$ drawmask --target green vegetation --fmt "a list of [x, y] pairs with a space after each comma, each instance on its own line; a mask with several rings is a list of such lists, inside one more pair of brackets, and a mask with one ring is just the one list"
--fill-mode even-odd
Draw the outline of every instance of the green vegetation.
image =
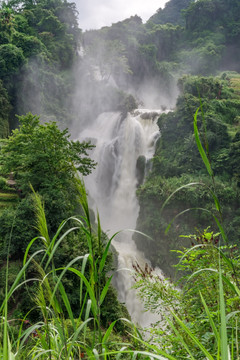
[[[108, 261], [108, 252], [112, 238], [107, 243], [103, 243], [102, 233], [99, 220], [96, 229], [92, 228], [85, 189], [79, 180], [80, 196], [84, 214], [81, 218], [72, 218], [75, 226], [66, 230], [66, 225], [71, 219], [62, 222], [53, 237], [50, 237], [43, 206], [40, 196], [34, 193], [34, 206], [36, 214], [36, 228], [39, 233], [27, 246], [22, 265], [14, 274], [13, 267], [9, 268], [8, 260], [6, 266], [6, 277], [9, 290], [6, 285], [6, 294], [0, 309], [2, 313], [0, 356], [4, 359], [20, 359], [24, 358], [31, 359], [38, 357], [42, 359], [69, 359], [75, 357], [80, 358], [84, 357], [91, 358], [97, 354], [101, 355], [117, 347], [119, 341], [124, 341], [113, 333], [114, 322], [103, 332], [103, 324], [102, 308], [109, 306], [109, 301], [106, 305], [105, 296], [109, 293], [111, 277], [106, 281], [105, 269]], [[76, 238], [81, 243], [81, 233], [85, 233], [88, 249], [88, 253], [76, 257], [62, 267], [56, 267], [55, 259], [62, 244], [74, 231]], [[34, 307], [20, 319], [15, 319], [8, 324], [7, 317], [13, 293], [19, 292], [18, 286], [27, 288], [26, 295], [34, 300]], [[72, 274], [79, 288], [78, 295], [78, 312], [76, 317], [71, 306], [72, 301], [66, 291], [66, 284], [63, 280], [67, 273]], [[38, 320], [32, 323], [28, 320], [32, 313], [38, 313]], [[32, 252], [35, 242], [41, 242], [41, 248]], [[31, 270], [31, 277], [29, 277], [29, 266]]]
[[[240, 186], [240, 90], [239, 61], [240, 53], [239, 0], [171, 0], [144, 24], [137, 15], [108, 27], [83, 33], [78, 27], [76, 5], [65, 0], [10, 0], [0, 2], [0, 359], [97, 359], [142, 359], [240, 360], [239, 344], [240, 268], [239, 248]], [[74, 125], [75, 135], [104, 111], [120, 111], [123, 118], [145, 100], [157, 108], [173, 106], [177, 83], [179, 94], [175, 108], [159, 116], [158, 123], [161, 134], [147, 179], [143, 181], [145, 158], [139, 157], [137, 165], [139, 187], [137, 191], [140, 209], [137, 227], [139, 231], [134, 236], [137, 245], [151, 261], [154, 267], [159, 266], [174, 282], [155, 276], [151, 268], [135, 266], [136, 285], [147, 309], [162, 315], [162, 323], [152, 327], [145, 337], [131, 322], [124, 306], [118, 302], [116, 293], [111, 284], [113, 269], [111, 242], [101, 228], [99, 216], [95, 217], [88, 205], [87, 195], [80, 176], [88, 175], [96, 165], [88, 155], [93, 145], [72, 140], [66, 127]], [[146, 233], [149, 237], [143, 237], [140, 232]]]
[[[238, 280], [239, 276], [239, 253], [237, 248], [232, 247], [228, 249], [224, 246], [218, 246], [221, 237], [220, 233], [216, 234], [205, 229], [203, 233], [189, 236], [193, 246], [177, 252], [180, 259], [176, 269], [180, 278], [176, 284], [153, 274], [152, 269], [137, 269], [137, 278], [136, 287], [142, 300], [145, 304], [145, 308], [161, 315], [162, 319], [161, 324], [153, 325], [152, 334], [155, 346], [168, 353], [170, 359], [184, 359], [189, 357], [193, 359], [229, 359], [228, 354], [232, 354], [230, 359], [239, 359], [239, 305], [240, 297]], [[230, 257], [226, 256], [229, 249], [231, 252]]]
[[[19, 116], [20, 128], [13, 130], [12, 135], [6, 140], [1, 149], [2, 153], [1, 159], [2, 171], [6, 173], [14, 172], [17, 187], [21, 189], [24, 195], [29, 191], [29, 183], [38, 191], [47, 191], [46, 189], [54, 184], [55, 190], [59, 189], [63, 192], [66, 187], [71, 194], [72, 181], [73, 183], [76, 170], [80, 171], [82, 175], [88, 175], [95, 164], [87, 156], [87, 151], [93, 147], [88, 143], [81, 143], [78, 141], [69, 140], [68, 130], [61, 131], [55, 123], [48, 123], [40, 124], [38, 117], [29, 113], [25, 116]], [[64, 194], [65, 199], [68, 194]]]
[[[7, 278], [9, 286], [14, 285], [14, 275], [22, 262], [29, 242], [28, 235], [37, 240], [39, 227], [33, 226], [34, 211], [35, 207], [32, 195], [33, 187], [44, 202], [44, 211], [49, 220], [44, 235], [48, 242], [50, 237], [56, 242], [54, 236], [63, 218], [67, 218], [76, 213], [79, 217], [84, 214], [79, 204], [79, 180], [76, 173], [84, 176], [90, 173], [95, 164], [89, 157], [87, 153], [93, 147], [88, 143], [82, 143], [70, 140], [68, 130], [60, 130], [55, 123], [48, 123], [40, 124], [39, 117], [30, 113], [19, 117], [20, 128], [14, 130], [11, 136], [1, 142], [1, 183], [0, 202], [1, 206], [0, 223], [0, 276], [3, 280], [6, 273], [13, 274]], [[59, 268], [79, 257], [84, 256], [88, 251], [88, 236], [84, 227], [80, 227], [77, 234], [69, 229], [75, 227], [75, 220], [71, 217], [64, 226], [68, 238], [63, 237], [58, 245], [58, 253], [55, 257], [55, 267]], [[29, 312], [34, 305], [34, 294], [36, 290], [35, 283], [28, 288], [22, 287], [17, 290], [8, 305], [9, 310], [16, 318], [21, 317]], [[111, 299], [106, 299], [102, 310], [101, 325], [106, 324], [118, 314], [122, 317], [125, 310], [117, 301], [116, 291], [110, 286]], [[72, 272], [68, 272], [63, 281], [64, 286], [70, 297], [70, 303], [74, 316], [79, 313], [79, 289], [76, 285], [74, 276]], [[99, 227], [98, 237], [92, 237], [91, 249], [101, 256], [100, 239], [103, 243], [107, 241], [106, 235], [102, 233]], [[101, 269], [102, 278], [100, 286], [104, 288], [107, 272], [111, 270], [112, 259], [109, 253], [104, 261], [105, 267]], [[32, 264], [25, 271], [28, 278], [34, 277], [38, 268]], [[39, 311], [30, 312], [28, 319], [32, 321], [39, 318]], [[34, 240], [32, 247], [34, 252], [41, 251], [41, 244]], [[4, 287], [5, 281], [1, 281], [0, 288], [0, 302], [4, 297]], [[86, 265], [85, 274], [91, 274], [91, 268]], [[119, 331], [124, 328], [119, 322], [116, 327]], [[11, 259], [7, 265], [6, 261], [7, 257]], [[23, 299], [29, 298], [28, 303]], [[90, 216], [88, 212], [88, 221], [90, 221]], [[82, 296], [85, 297], [85, 289]]]
[[[49, 225], [50, 234], [56, 231], [56, 227], [62, 218], [66, 218], [76, 210], [77, 206], [76, 194], [77, 192], [77, 186], [75, 182], [75, 176], [77, 169], [83, 175], [89, 174], [94, 165], [93, 161], [87, 156], [87, 151], [93, 148], [87, 143], [74, 142], [69, 139], [69, 135], [67, 130], [62, 131], [57, 127], [56, 123], [46, 123], [42, 125], [39, 122], [39, 117], [33, 116], [30, 112], [28, 115], [19, 117], [20, 127], [14, 130], [12, 135], [3, 143], [1, 150], [1, 172], [7, 177], [11, 172], [14, 179], [16, 191], [22, 199], [16, 209], [3, 213], [0, 219], [1, 225], [1, 240], [2, 244], [8, 238], [12, 224], [16, 226], [14, 234], [18, 239], [15, 250], [13, 243], [12, 256], [19, 258], [25, 250], [26, 238], [28, 231], [33, 235], [33, 228], [31, 231], [31, 190], [30, 185], [43, 196], [46, 207], [46, 213], [51, 221]], [[19, 211], [25, 220], [24, 225], [22, 219], [17, 219], [15, 225], [13, 220]]]
[[[204, 208], [198, 209], [202, 212], [206, 212], [213, 217], [220, 233], [215, 234], [206, 230], [195, 235], [184, 236], [191, 239], [192, 247], [181, 251], [177, 251], [180, 261], [176, 269], [185, 273], [178, 282], [182, 289], [176, 289], [171, 282], [153, 274], [151, 269], [146, 266], [144, 270], [137, 266], [138, 280], [135, 287], [141, 290], [140, 296], [148, 309], [161, 313], [165, 323], [161, 324], [164, 330], [155, 329], [155, 340], [161, 348], [165, 348], [169, 356], [173, 355], [182, 358], [201, 359], [206, 358], [210, 360], [217, 359], [232, 359], [239, 358], [239, 302], [240, 298], [239, 283], [239, 255], [238, 246], [230, 246], [227, 235], [222, 225], [223, 215], [221, 204], [218, 197], [213, 170], [210, 162], [209, 143], [206, 137], [201, 140], [198, 125], [198, 112], [201, 111], [203, 125], [205, 125], [205, 115], [201, 106], [194, 115], [194, 136], [198, 150], [210, 180], [211, 186], [208, 191], [214, 204], [215, 213]], [[177, 189], [166, 200], [162, 208], [164, 208], [172, 197], [183, 189], [199, 184], [189, 183]], [[206, 127], [202, 134], [207, 135]], [[185, 209], [186, 212], [194, 209]], [[172, 225], [171, 221], [167, 229]], [[182, 214], [180, 212], [175, 218]]]
[[[186, 240], [179, 239], [179, 235], [193, 233], [197, 228], [201, 233], [208, 225], [217, 231], [216, 225], [213, 218], [197, 208], [205, 208], [210, 211], [214, 211], [209, 189], [211, 185], [200, 155], [197, 151], [192, 120], [196, 109], [200, 104], [200, 97], [205, 120], [199, 125], [200, 137], [205, 145], [207, 142], [211, 165], [215, 175], [215, 185], [217, 194], [222, 204], [222, 216], [228, 232], [229, 241], [235, 243], [240, 235], [238, 222], [239, 214], [239, 160], [239, 125], [238, 116], [240, 108], [239, 94], [232, 88], [231, 75], [223, 74], [221, 78], [185, 76], [179, 80], [180, 95], [177, 101], [176, 110], [161, 115], [158, 121], [161, 134], [153, 161], [153, 168], [147, 180], [138, 190], [138, 195], [141, 207], [138, 222], [138, 229], [150, 235], [154, 241], [154, 246], [140, 236], [135, 235], [137, 244], [140, 249], [146, 251], [147, 255], [155, 265], [160, 266], [168, 275], [172, 274], [172, 269], [169, 263], [177, 261], [174, 255], [170, 256], [170, 250], [187, 246]], [[165, 229], [169, 223], [178, 214], [187, 209], [196, 209], [185, 212], [175, 220], [172, 227], [166, 236]], [[168, 197], [178, 188], [184, 186], [183, 188], [172, 197], [164, 209], [162, 207]], [[188, 183], [192, 183], [192, 187], [184, 187]]]
[[184, 20], [184, 10], [189, 6], [192, 1], [193, 0], [180, 0], [182, 1], [175, 0], [171, 0], [173, 1], [168, 1], [165, 5], [164, 9], [161, 8], [157, 11], [158, 12], [149, 18], [148, 22], [152, 22], [156, 24], [166, 24], [170, 23], [176, 25], [180, 25], [184, 26], [185, 21]]
[[0, 138], [6, 138], [9, 134], [9, 119], [11, 107], [6, 89], [3, 86], [3, 84], [1, 80], [0, 83], [0, 128]]
[[[0, 115], [0, 137], [5, 137], [9, 134], [8, 127], [15, 128], [17, 123], [14, 114], [24, 114], [30, 111], [40, 114], [46, 118], [57, 119], [63, 123], [70, 123], [72, 114], [67, 109], [74, 83], [69, 72], [75, 60], [78, 43], [81, 33], [77, 24], [75, 4], [60, 0], [55, 0], [48, 2], [43, 0], [34, 2], [28, 1], [15, 1], [1, 2], [0, 11], [0, 78], [1, 82], [0, 89], [1, 98], [5, 97], [11, 105], [11, 109], [1, 101], [1, 111], [9, 114], [2, 119]], [[3, 121], [7, 122], [3, 128]]]
[[[162, 313], [163, 319], [160, 328], [156, 326], [152, 329], [153, 343], [144, 340], [133, 324], [127, 319], [114, 319], [112, 323], [103, 330], [102, 325], [102, 306], [109, 293], [111, 277], [106, 281], [102, 271], [106, 265], [107, 256], [112, 238], [106, 244], [102, 243], [102, 233], [99, 218], [97, 220], [97, 227], [92, 227], [86, 194], [83, 184], [79, 181], [80, 199], [84, 213], [81, 219], [73, 218], [76, 226], [63, 233], [67, 221], [62, 222], [52, 239], [49, 235], [43, 206], [40, 196], [34, 193], [34, 204], [36, 215], [36, 227], [40, 235], [32, 240], [28, 245], [24, 257], [23, 266], [14, 272], [9, 269], [7, 264], [6, 277], [14, 282], [8, 291], [6, 286], [5, 298], [0, 309], [3, 314], [0, 356], [4, 359], [32, 359], [36, 358], [45, 359], [69, 359], [73, 357], [77, 359], [137, 359], [166, 359], [175, 360], [189, 357], [194, 360], [206, 358], [210, 360], [220, 359], [225, 360], [239, 358], [239, 315], [240, 290], [238, 285], [239, 269], [239, 253], [235, 257], [234, 249], [224, 246], [216, 247], [221, 237], [225, 238], [223, 228], [217, 235], [206, 230], [201, 234], [188, 236], [196, 243], [191, 249], [185, 249], [179, 253], [180, 261], [177, 269], [188, 273], [178, 281], [183, 287], [182, 291], [177, 289], [169, 282], [153, 274], [151, 269], [136, 267], [137, 287], [148, 309]], [[8, 316], [8, 305], [13, 294], [19, 287], [26, 286], [33, 294], [36, 306], [30, 310], [40, 312], [39, 319], [30, 323], [25, 317], [11, 321]], [[59, 248], [66, 237], [73, 232], [77, 232], [82, 228], [87, 237], [88, 253], [77, 257], [61, 268], [55, 267], [55, 259]], [[79, 298], [78, 316], [74, 317], [69, 296], [65, 290], [64, 277], [68, 272], [73, 273], [78, 280], [80, 289]], [[128, 324], [128, 337], [123, 338], [115, 334], [114, 329], [119, 320]], [[32, 262], [34, 278], [26, 279], [26, 271]], [[35, 242], [42, 242], [41, 249], [30, 254]], [[33, 291], [30, 284], [34, 280], [36, 284]], [[218, 201], [215, 196], [216, 208], [220, 209]], [[91, 271], [86, 274], [87, 265]], [[97, 248], [93, 246], [97, 239]], [[206, 166], [211, 166], [206, 159]], [[226, 253], [231, 251], [230, 258]], [[86, 287], [86, 294], [82, 292]]]
[[[0, 215], [1, 217], [2, 213], [6, 208], [11, 207], [17, 204], [19, 198], [17, 194], [15, 193], [7, 193], [3, 192], [3, 194], [0, 190]], [[0, 179], [0, 186], [2, 182], [3, 183], [5, 188], [5, 180], [3, 177], [1, 182], [1, 177]]]

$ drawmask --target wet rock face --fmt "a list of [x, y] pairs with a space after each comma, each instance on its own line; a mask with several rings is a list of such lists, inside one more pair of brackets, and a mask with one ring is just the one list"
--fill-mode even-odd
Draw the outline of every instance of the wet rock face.
[[136, 165], [136, 169], [137, 187], [139, 187], [143, 183], [145, 175], [146, 161], [146, 157], [143, 155], [142, 155], [138, 157]]

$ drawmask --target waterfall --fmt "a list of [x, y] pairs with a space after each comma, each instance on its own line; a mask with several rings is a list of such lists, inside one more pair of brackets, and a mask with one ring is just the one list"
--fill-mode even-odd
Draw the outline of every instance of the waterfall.
[[[136, 192], [138, 182], [136, 165], [140, 155], [148, 163], [154, 154], [155, 144], [159, 136], [159, 130], [156, 122], [161, 111], [154, 111], [139, 109], [127, 115], [124, 120], [119, 112], [114, 112], [102, 113], [90, 127], [85, 129], [81, 134], [81, 139], [89, 139], [96, 146], [92, 153], [92, 157], [98, 164], [93, 173], [86, 178], [86, 186], [90, 196], [90, 207], [98, 209], [100, 216], [102, 228], [109, 236], [120, 230], [129, 229], [135, 229], [139, 208]], [[156, 315], [145, 313], [142, 305], [137, 298], [134, 290], [131, 289], [133, 282], [131, 275], [133, 269], [132, 265], [138, 263], [143, 269], [147, 260], [142, 253], [138, 251], [132, 237], [132, 232], [124, 231], [114, 239], [113, 244], [118, 253], [118, 269], [114, 281], [118, 291], [120, 301], [125, 303], [131, 316], [133, 321], [144, 327], [149, 325], [156, 320]]]

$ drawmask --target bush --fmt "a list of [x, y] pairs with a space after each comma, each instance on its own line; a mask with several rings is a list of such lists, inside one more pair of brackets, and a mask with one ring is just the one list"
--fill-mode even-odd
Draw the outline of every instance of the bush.
[[6, 179], [4, 177], [0, 176], [0, 189], [3, 190], [6, 188]]

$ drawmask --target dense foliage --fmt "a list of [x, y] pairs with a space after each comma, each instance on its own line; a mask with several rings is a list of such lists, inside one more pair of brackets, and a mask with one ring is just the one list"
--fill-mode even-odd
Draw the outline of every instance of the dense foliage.
[[0, 138], [4, 138], [8, 136], [9, 134], [9, 119], [11, 108], [11, 107], [6, 89], [3, 86], [2, 82], [0, 82]]
[[[144, 250], [154, 263], [158, 265], [168, 273], [173, 271], [169, 265], [170, 258], [169, 251], [177, 248], [185, 243], [179, 239], [179, 235], [192, 233], [196, 227], [201, 231], [208, 226], [217, 227], [212, 216], [197, 208], [204, 208], [215, 213], [209, 191], [211, 184], [207, 176], [205, 168], [195, 142], [193, 127], [193, 116], [201, 101], [205, 121], [199, 119], [199, 130], [203, 143], [207, 144], [212, 168], [215, 175], [215, 183], [216, 191], [223, 205], [222, 212], [224, 222], [227, 226], [227, 230], [230, 241], [236, 242], [240, 234], [238, 222], [239, 214], [239, 164], [235, 163], [238, 156], [239, 119], [240, 101], [238, 92], [233, 89], [231, 79], [226, 74], [221, 78], [210, 78], [185, 76], [179, 80], [180, 95], [177, 102], [176, 110], [161, 115], [158, 122], [161, 133], [161, 137], [157, 145], [156, 153], [154, 158], [152, 171], [147, 180], [138, 191], [138, 195], [141, 208], [138, 223], [138, 229], [145, 232], [154, 239], [154, 246], [140, 236], [136, 236], [136, 240], [140, 249]], [[189, 183], [193, 184], [189, 187], [185, 187], [171, 198], [163, 210], [162, 207], [167, 198], [177, 189]], [[164, 232], [167, 226], [175, 216], [183, 211], [182, 216], [177, 217], [167, 236]], [[185, 212], [188, 208], [193, 210]]]
[[81, 33], [78, 27], [75, 4], [60, 0], [46, 1], [15, 1], [1, 2], [0, 13], [0, 78], [7, 93], [12, 107], [9, 119], [11, 127], [15, 127], [16, 123], [15, 114], [24, 114], [29, 111], [50, 117], [54, 117], [65, 124], [71, 122], [71, 113], [65, 108], [70, 105], [69, 91], [73, 85], [69, 71], [73, 64], [76, 57], [79, 39]]
[[[60, 131], [55, 122], [41, 125], [38, 117], [30, 113], [19, 118], [20, 127], [14, 130], [12, 135], [2, 143], [0, 160], [1, 168], [1, 174], [7, 179], [11, 173], [11, 183], [12, 189], [6, 187], [6, 183], [2, 182], [1, 191], [5, 191], [7, 195], [15, 195], [19, 200], [12, 206], [6, 206], [2, 208], [0, 219], [0, 239], [1, 249], [0, 253], [1, 271], [1, 277], [4, 276], [6, 255], [9, 254], [11, 258], [10, 273], [15, 271], [22, 259], [28, 243], [27, 237], [31, 234], [32, 238], [38, 234], [33, 226], [32, 220], [34, 215], [34, 209], [32, 199], [32, 187], [40, 194], [45, 204], [45, 211], [50, 220], [48, 224], [48, 229], [50, 236], [55, 232], [61, 221], [79, 211], [79, 203], [77, 198], [78, 188], [76, 177], [76, 170], [83, 175], [89, 174], [94, 165], [93, 161], [87, 156], [87, 152], [92, 147], [87, 143], [73, 142], [69, 137], [68, 130]], [[71, 258], [73, 248], [75, 253], [81, 253], [87, 251], [84, 243], [77, 245], [76, 240], [73, 236], [67, 243], [63, 243], [58, 259], [60, 265], [67, 257]], [[14, 309], [21, 312], [26, 305], [21, 299], [17, 306], [13, 304]], [[75, 289], [69, 278], [68, 289]], [[0, 292], [2, 293], [4, 282], [1, 282]], [[72, 298], [74, 304], [74, 294]]]
[[[27, 234], [29, 221], [32, 217], [26, 214], [31, 212], [31, 206], [29, 207], [30, 195], [32, 191], [30, 187], [31, 186], [42, 195], [46, 205], [46, 210], [47, 214], [51, 220], [49, 232], [55, 231], [63, 216], [67, 217], [73, 214], [77, 207], [77, 202], [76, 195], [77, 189], [75, 177], [77, 169], [83, 175], [89, 174], [94, 165], [93, 161], [87, 157], [87, 151], [91, 149], [89, 143], [72, 142], [69, 138], [68, 130], [61, 131], [55, 123], [46, 123], [42, 125], [39, 122], [39, 118], [29, 113], [28, 115], [19, 117], [20, 125], [19, 129], [15, 129], [10, 137], [4, 143], [1, 150], [1, 172], [6, 176], [11, 172], [15, 181], [15, 186], [20, 197], [23, 198], [16, 211], [23, 211], [20, 221], [22, 223], [22, 216], [25, 220], [25, 224], [19, 230], [22, 240], [15, 243], [15, 247], [18, 242], [18, 248], [13, 251], [12, 256], [20, 255], [19, 248], [24, 248], [26, 242], [24, 240]], [[1, 241], [3, 242], [8, 233], [3, 225], [15, 217], [14, 212], [9, 213], [7, 209], [7, 213], [3, 213], [1, 217]], [[11, 219], [7, 219], [9, 215]]]
[[[237, 247], [218, 246], [222, 235], [204, 230], [203, 232], [188, 236], [192, 244], [191, 248], [183, 248], [177, 252], [179, 262], [176, 267], [179, 279], [174, 283], [155, 274], [151, 268], [143, 269], [137, 268], [137, 281], [135, 286], [139, 289], [139, 295], [145, 304], [145, 308], [161, 315], [162, 319], [161, 326], [157, 325], [153, 326], [152, 335], [159, 348], [166, 350], [168, 354], [180, 359], [188, 358], [191, 353], [191, 358], [200, 359], [218, 359], [223, 339], [222, 334], [220, 335], [222, 319], [221, 310], [219, 304], [220, 291], [219, 282], [219, 270], [224, 281], [224, 290], [227, 332], [225, 333], [231, 342], [231, 353], [234, 358], [238, 356], [239, 333], [237, 329], [239, 325], [239, 298], [235, 286], [238, 282], [239, 276], [239, 252]], [[222, 353], [220, 360], [224, 358]]]
[[173, 1], [168, 1], [163, 9], [161, 7], [153, 16], [152, 15], [148, 21], [157, 24], [165, 24], [170, 23], [176, 25], [183, 25], [183, 27], [185, 23], [184, 14], [184, 10], [189, 6], [192, 1], [193, 0], [171, 0]]
[[[4, 319], [1, 315], [0, 334], [0, 358], [6, 359], [13, 358], [20, 359], [24, 358], [31, 359], [36, 356], [45, 359], [51, 353], [50, 358], [70, 359], [73, 354], [81, 358], [90, 355], [96, 351], [101, 352], [109, 348], [116, 348], [115, 341], [122, 341], [121, 337], [114, 335], [112, 331], [118, 317], [128, 316], [126, 312], [116, 299], [116, 295], [110, 283], [111, 277], [106, 279], [106, 272], [109, 268], [109, 249], [112, 238], [106, 242], [105, 236], [102, 232], [99, 220], [97, 226], [93, 226], [90, 220], [90, 215], [86, 193], [83, 183], [79, 179], [79, 199], [83, 212], [81, 218], [73, 217], [61, 223], [53, 237], [50, 236], [42, 200], [38, 194], [34, 193], [32, 197], [34, 210], [36, 228], [38, 235], [29, 242], [23, 257], [23, 266], [15, 263], [15, 268], [7, 261], [4, 267], [5, 272], [1, 271], [1, 279], [3, 283], [0, 294], [1, 298], [0, 313], [4, 313]], [[23, 296], [28, 300], [25, 306], [26, 315], [20, 312], [18, 303], [13, 310], [14, 300]], [[8, 315], [8, 311], [14, 311], [16, 319], [11, 327], [11, 334], [6, 327]], [[116, 329], [123, 331], [126, 327], [119, 320]], [[59, 264], [59, 255], [64, 250], [64, 258]], [[77, 283], [77, 290], [74, 295], [69, 289], [76, 287]], [[71, 254], [67, 253], [66, 245], [71, 246]], [[73, 227], [66, 226], [72, 220]], [[83, 340], [77, 339], [80, 333]], [[73, 238], [78, 247], [71, 242]], [[126, 317], [124, 322], [130, 322]], [[6, 335], [9, 339], [6, 344]], [[19, 336], [15, 335], [19, 330]], [[37, 251], [35, 244], [38, 243]], [[107, 340], [110, 335], [111, 341]]]

